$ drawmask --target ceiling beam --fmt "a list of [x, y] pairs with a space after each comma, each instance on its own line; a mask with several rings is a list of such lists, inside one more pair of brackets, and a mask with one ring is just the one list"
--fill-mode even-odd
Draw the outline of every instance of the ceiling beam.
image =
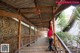
[[0, 5], [3, 5], [9, 7], [13, 9], [18, 10], [18, 8], [16, 8], [13, 6], [4, 2], [0, 0]]
[[[38, 14], [35, 12], [20, 12], [23, 14]], [[53, 12], [40, 12], [43, 13], [47, 13], [48, 14]]]
[[[43, 19], [47, 20], [48, 18], [48, 20], [52, 20], [50, 18], [52, 17], [43, 17]], [[32, 20], [40, 19], [38, 18], [36, 16], [28, 19], [34, 19]], [[46, 19], [45, 19], [45, 18], [46, 18]]]
[[10, 17], [14, 18], [21, 19], [20, 17], [22, 17], [20, 15], [13, 13], [2, 10], [0, 10], [0, 16]]
[[[40, 8], [38, 9], [45, 8], [50, 8], [54, 6], [36, 6], [38, 7], [32, 7], [20, 8], [18, 9], [35, 9]], [[56, 7], [54, 7], [54, 8], [55, 8]]]
[[[34, 19], [36, 20], [29, 20], [31, 21], [35, 21], [39, 22], [41, 20]], [[51, 20], [42, 20], [42, 22], [49, 21]]]
[[48, 25], [35, 25], [38, 27], [48, 27]]
[[36, 12], [20, 12], [23, 14], [36, 14]]
[[[42, 28], [42, 26], [40, 26], [38, 26], [38, 28]], [[48, 26], [43, 26], [43, 27], [49, 28], [48, 27]]]
[[36, 11], [40, 19], [42, 25], [42, 19], [40, 13], [41, 15], [41, 11], [37, 4], [37, 0], [34, 0], [35, 6], [37, 9], [37, 11]]
[[48, 22], [40, 23], [42, 22], [38, 23], [38, 22], [33, 24], [38, 25], [43, 25], [48, 24]]
[[[42, 24], [50, 22], [48, 21], [42, 21]], [[41, 21], [37, 21], [38, 25], [40, 22]]]
[[[35, 11], [31, 12], [32, 11], [28, 12], [22, 12], [20, 13], [27, 14], [39, 14]], [[52, 13], [52, 11], [46, 11], [48, 10], [44, 11], [40, 11], [40, 13]]]
[[30, 21], [24, 18], [22, 18], [22, 20], [23, 22], [32, 26], [34, 26]]
[[[56, 6], [55, 10], [53, 10], [54, 15], [58, 14], [59, 13], [63, 10], [71, 5], [72, 4], [64, 4], [66, 5], [62, 4], [57, 4], [57, 8]], [[66, 1], [64, 0], [59, 0], [62, 1]]]
[[[3, 5], [13, 9], [17, 11], [18, 11], [18, 8], [16, 8], [13, 6], [4, 2], [0, 0], [0, 5]], [[34, 26], [33, 24], [28, 21], [30, 20], [25, 19], [23, 15], [22, 16], [22, 21], [26, 23]], [[6, 12], [5, 14], [7, 15]]]
[[64, 5], [60, 5], [58, 9], [54, 12], [55, 15], [62, 11], [71, 5], [67, 4], [69, 5], [66, 4]]
[[22, 20], [28, 24], [32, 25], [33, 26], [35, 25], [33, 24], [28, 20], [30, 19], [28, 19], [21, 13], [19, 13], [23, 16]]
[[40, 19], [38, 18], [27, 18], [31, 21], [40, 21]]

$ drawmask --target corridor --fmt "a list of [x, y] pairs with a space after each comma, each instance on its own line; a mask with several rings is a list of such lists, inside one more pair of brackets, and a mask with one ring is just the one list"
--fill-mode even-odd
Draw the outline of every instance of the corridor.
[[[71, 4], [69, 5], [59, 4], [55, 2], [57, 2], [68, 1], [66, 0], [58, 0], [60, 1], [54, 0], [0, 0], [0, 53], [5, 53], [5, 51], [6, 49], [6, 52], [11, 53], [71, 53], [70, 49], [69, 49], [61, 38], [57, 35], [56, 30], [56, 20], [60, 17], [60, 19], [64, 16], [59, 16], [63, 10], [69, 7], [70, 6], [71, 6]], [[52, 30], [52, 35], [54, 39], [54, 42], [53, 47], [54, 51], [49, 51], [48, 48], [48, 38], [46, 37], [40, 36], [43, 35], [39, 32], [44, 31], [48, 31], [50, 26], [51, 26], [53, 31]], [[70, 19], [70, 24], [68, 25], [69, 27], [72, 23]], [[52, 21], [52, 27], [49, 22]], [[64, 30], [68, 28], [70, 28], [66, 26], [64, 29]], [[5, 50], [5, 44], [7, 47], [6, 46], [7, 50], [6, 48]], [[61, 23], [64, 24], [65, 24], [65, 22]], [[64, 19], [63, 21], [65, 21]], [[72, 20], [73, 22], [73, 19]]]

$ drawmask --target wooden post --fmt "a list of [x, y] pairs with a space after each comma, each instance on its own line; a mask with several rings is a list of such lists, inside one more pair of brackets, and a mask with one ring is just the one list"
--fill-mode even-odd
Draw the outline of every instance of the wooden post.
[[36, 34], [36, 39], [37, 41], [38, 32], [38, 28], [35, 29], [37, 29]]
[[35, 26], [34, 29], [34, 42], [36, 39], [36, 35]]
[[18, 28], [18, 47], [20, 50], [21, 44], [21, 19], [19, 19]]
[[30, 41], [30, 45], [31, 43], [31, 26], [29, 26], [29, 31]]
[[[19, 41], [19, 45], [18, 43], [19, 50], [21, 47], [21, 17], [19, 17], [18, 29], [18, 35], [19, 39], [18, 37]], [[18, 12], [20, 16], [20, 10], [18, 8]]]
[[55, 16], [53, 19], [53, 26], [54, 38], [54, 46], [56, 43], [56, 39], [55, 28]]
[[35, 26], [34, 29], [34, 35], [36, 35], [35, 30]]
[[38, 26], [37, 28], [37, 40], [39, 35], [38, 32]]

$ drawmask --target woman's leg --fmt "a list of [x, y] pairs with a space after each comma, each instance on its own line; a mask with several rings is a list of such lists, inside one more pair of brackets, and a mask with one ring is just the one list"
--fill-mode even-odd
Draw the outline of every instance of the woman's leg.
[[50, 37], [49, 42], [49, 50], [52, 50], [52, 39]]
[[51, 39], [51, 49], [53, 52], [53, 47], [52, 49], [53, 43], [53, 39]]

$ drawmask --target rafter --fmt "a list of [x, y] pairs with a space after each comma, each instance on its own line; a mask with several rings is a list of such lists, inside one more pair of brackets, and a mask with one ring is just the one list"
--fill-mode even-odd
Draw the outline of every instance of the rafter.
[[[53, 6], [39, 6], [35, 7], [31, 7], [21, 8], [18, 9], [35, 9], [40, 8], [38, 9], [45, 8], [51, 8]], [[55, 8], [55, 7], [54, 6], [54, 8]]]
[[[9, 4], [8, 4], [0, 0], [0, 5], [4, 5], [13, 9], [15, 9], [16, 11], [18, 11], [18, 8], [16, 8], [13, 6]], [[9, 14], [9, 12], [6, 13], [4, 10], [2, 13], [0, 12], [2, 14], [5, 13], [4, 15], [6, 16], [12, 16], [13, 17], [16, 16], [16, 19], [17, 17], [16, 14], [12, 15], [12, 13]], [[25, 19], [25, 17], [22, 15], [22, 21], [31, 25], [34, 25], [28, 21], [27, 19]], [[1, 10], [0, 10], [1, 11]], [[24, 17], [24, 18], [23, 17]]]
[[[40, 22], [40, 20], [35, 19], [33, 20], [29, 20], [31, 21], [35, 21]], [[49, 21], [51, 20], [42, 20], [42, 22]]]
[[[20, 13], [27, 14], [37, 14], [39, 13], [35, 11], [33, 12], [22, 12]], [[48, 10], [44, 11], [40, 11], [40, 13], [52, 13], [52, 11], [46, 11]]]
[[20, 19], [22, 19], [18, 17], [20, 17], [20, 15], [13, 13], [8, 12], [3, 10], [0, 10], [0, 16], [10, 17], [14, 18], [14, 17], [18, 19]]
[[39, 21], [36, 22], [38, 23], [32, 22], [35, 24], [42, 24], [50, 22], [48, 21], [42, 21], [42, 23]]
[[42, 19], [40, 13], [41, 15], [41, 11], [37, 4], [37, 0], [34, 0], [35, 6], [37, 9], [37, 13], [40, 19], [42, 25]]
[[[57, 4], [57, 8], [56, 6], [55, 10], [53, 10], [54, 15], [58, 14], [59, 13], [66, 8], [70, 6], [70, 4], [66, 5], [68, 4], [63, 5], [65, 4]], [[62, 1], [66, 1], [64, 0], [59, 0]]]
[[37, 23], [39, 22], [35, 23], [37, 22], [33, 23], [36, 25], [41, 25], [39, 24], [45, 25], [43, 24], [48, 24], [48, 22], [40, 23], [42, 22]]
[[13, 9], [18, 10], [18, 8], [16, 8], [13, 6], [4, 2], [0, 0], [0, 5], [4, 5]]
[[[45, 25], [44, 23], [46, 23], [47, 26], [49, 20], [47, 20], [47, 18], [44, 19], [42, 16], [41, 13], [53, 13], [53, 15], [56, 15], [59, 12], [63, 10], [66, 7], [66, 5], [58, 5], [54, 11], [52, 11], [51, 10], [49, 11], [49, 10], [47, 10], [49, 7], [50, 9], [53, 8], [54, 9], [55, 7], [54, 6], [39, 6], [37, 5], [38, 3], [37, 0], [34, 0], [34, 3], [35, 3], [35, 7], [25, 7], [25, 8], [19, 8], [19, 9], [21, 12], [20, 12], [22, 16], [26, 18], [22, 18], [22, 20], [26, 22], [27, 20], [30, 21], [35, 24], [34, 22], [36, 21], [36, 22], [38, 22], [38, 24], [40, 24], [40, 27], [42, 25], [43, 26]], [[16, 10], [18, 10], [18, 8], [15, 8], [15, 7], [0, 0], [0, 5], [4, 5]], [[39, 17], [32, 19], [32, 18], [27, 18], [28, 17], [22, 14], [38, 14]], [[32, 10], [28, 12], [22, 12], [26, 10]], [[40, 21], [42, 24], [39, 23]], [[42, 17], [44, 20], [42, 20]], [[36, 10], [35, 12], [34, 10]], [[39, 18], [39, 20], [37, 18]], [[63, 6], [64, 6], [64, 7]], [[47, 8], [47, 9], [46, 9]], [[44, 9], [45, 9], [45, 10]], [[33, 12], [32, 11], [33, 11]], [[46, 20], [45, 19], [46, 19]], [[50, 20], [51, 20], [51, 19]]]

